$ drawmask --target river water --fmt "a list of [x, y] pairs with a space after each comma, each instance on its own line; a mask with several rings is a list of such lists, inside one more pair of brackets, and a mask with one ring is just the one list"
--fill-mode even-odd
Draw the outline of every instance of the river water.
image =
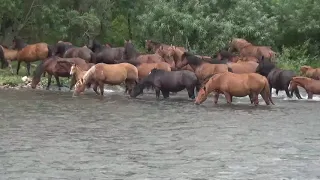
[[83, 95], [78, 97], [72, 97], [72, 92], [63, 92], [25, 89], [27, 90], [0, 90], [0, 179], [86, 179], [128, 179], [133, 180], [156, 179], [162, 180], [171, 179], [175, 180], [190, 179], [196, 180], [215, 179], [252, 179], [256, 180], [291, 179], [307, 180], [320, 179], [320, 131], [319, 96], [312, 101], [304, 100], [289, 100], [282, 94], [274, 100], [276, 105], [267, 107], [261, 102], [259, 107], [249, 105], [249, 98], [234, 98], [234, 105], [227, 105], [225, 100], [222, 96], [215, 107], [211, 96], [203, 105], [195, 106], [184, 91], [165, 100], [155, 100], [155, 94], [145, 94], [137, 99], [132, 99], [124, 95], [122, 91], [111, 91], [107, 92], [104, 99], [100, 99], [92, 92], [87, 92]]

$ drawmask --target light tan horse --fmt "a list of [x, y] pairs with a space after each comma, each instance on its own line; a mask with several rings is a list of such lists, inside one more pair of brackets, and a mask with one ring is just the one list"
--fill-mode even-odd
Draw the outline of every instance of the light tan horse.
[[128, 63], [113, 64], [109, 64], [99, 63], [90, 68], [78, 82], [76, 83], [75, 88], [74, 95], [77, 95], [85, 90], [85, 86], [90, 82], [95, 82], [99, 87], [100, 91], [100, 95], [103, 96], [104, 92], [104, 84], [115, 85], [119, 85], [123, 83], [127, 84], [126, 85], [126, 89], [130, 93], [133, 87], [136, 83], [138, 79], [138, 71], [136, 67]]
[[292, 91], [292, 89], [296, 89], [298, 85], [299, 86], [305, 89], [308, 95], [308, 99], [312, 99], [314, 94], [316, 94], [320, 95], [320, 81], [311, 78], [305, 77], [293, 77], [291, 81], [290, 82], [289, 86], [289, 90]]
[[225, 73], [220, 73], [212, 76], [199, 91], [195, 101], [195, 104], [199, 105], [206, 100], [208, 95], [212, 92], [215, 92], [214, 97], [214, 103], [217, 104], [219, 96], [219, 94], [224, 94], [228, 104], [232, 104], [232, 97], [234, 96], [239, 97], [243, 97], [249, 95], [251, 103], [257, 105], [259, 104], [258, 97], [259, 93], [260, 94], [268, 106], [270, 103], [274, 104], [272, 100], [271, 95], [269, 84], [267, 78], [257, 73], [237, 74], [229, 72]]
[[11, 72], [13, 75], [13, 71], [11, 62], [17, 59], [17, 57], [18, 51], [16, 50], [6, 48], [0, 45], [0, 48], [2, 48], [4, 55], [3, 60], [7, 62]]
[[[82, 77], [83, 79], [83, 77], [87, 71], [86, 71], [82, 69], [78, 65], [74, 64], [71, 67], [70, 74], [75, 81], [76, 82], [78, 82]], [[93, 84], [93, 89], [97, 95], [100, 95], [97, 89], [98, 87], [98, 85], [97, 84], [93, 82], [90, 82], [85, 85], [87, 86], [85, 87], [90, 88], [91, 84]], [[71, 86], [73, 85], [70, 85], [70, 89], [72, 88]]]
[[300, 71], [302, 75], [313, 79], [320, 80], [320, 68], [313, 68], [310, 66], [301, 66], [300, 69]]
[[256, 46], [252, 44], [244, 39], [236, 38], [235, 38], [231, 41], [229, 51], [231, 52], [235, 50], [240, 53], [240, 56], [245, 57], [250, 56], [248, 57], [252, 56], [257, 58], [260, 59], [263, 57], [266, 59], [268, 59], [273, 62], [275, 61], [275, 57], [276, 53], [273, 51], [272, 50], [270, 46]]

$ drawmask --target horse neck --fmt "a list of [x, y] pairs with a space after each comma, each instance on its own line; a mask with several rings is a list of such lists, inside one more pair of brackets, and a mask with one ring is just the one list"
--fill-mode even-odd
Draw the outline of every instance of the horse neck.
[[84, 76], [87, 71], [84, 71], [78, 67], [77, 66], [75, 73], [76, 79], [78, 80], [82, 77]]
[[306, 84], [310, 81], [308, 79], [304, 78], [295, 78], [294, 81], [296, 84], [304, 88], [305, 88]]
[[16, 50], [8, 49], [4, 49], [5, 57], [13, 60], [14, 59], [17, 57], [18, 51]]

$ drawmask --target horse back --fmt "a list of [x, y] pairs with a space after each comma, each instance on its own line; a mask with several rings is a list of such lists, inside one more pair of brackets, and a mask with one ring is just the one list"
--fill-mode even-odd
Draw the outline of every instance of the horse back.
[[31, 62], [39, 60], [43, 60], [47, 58], [49, 53], [48, 44], [44, 43], [38, 43], [34, 44], [28, 45], [18, 52], [17, 59], [20, 60], [27, 61]]

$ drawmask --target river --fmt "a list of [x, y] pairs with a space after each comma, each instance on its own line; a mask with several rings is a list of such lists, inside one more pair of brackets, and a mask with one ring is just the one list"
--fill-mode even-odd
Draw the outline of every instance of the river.
[[255, 107], [249, 104], [249, 98], [234, 98], [234, 105], [227, 105], [223, 96], [219, 100], [219, 104], [214, 106], [212, 96], [201, 105], [197, 106], [189, 99], [184, 91], [165, 100], [155, 100], [155, 94], [145, 94], [137, 99], [132, 99], [124, 95], [122, 91], [108, 91], [102, 101], [92, 91], [78, 97], [72, 97], [72, 92], [64, 92], [21, 89], [23, 90], [0, 90], [0, 179], [86, 179], [119, 179], [142, 180], [146, 179], [173, 180], [191, 179], [195, 180], [218, 179], [252, 179], [256, 180], [291, 179], [307, 180], [320, 179], [320, 118], [318, 97], [313, 100], [292, 100], [285, 98], [283, 93], [278, 97], [273, 98], [277, 105], [267, 107], [262, 100], [259, 106]]

